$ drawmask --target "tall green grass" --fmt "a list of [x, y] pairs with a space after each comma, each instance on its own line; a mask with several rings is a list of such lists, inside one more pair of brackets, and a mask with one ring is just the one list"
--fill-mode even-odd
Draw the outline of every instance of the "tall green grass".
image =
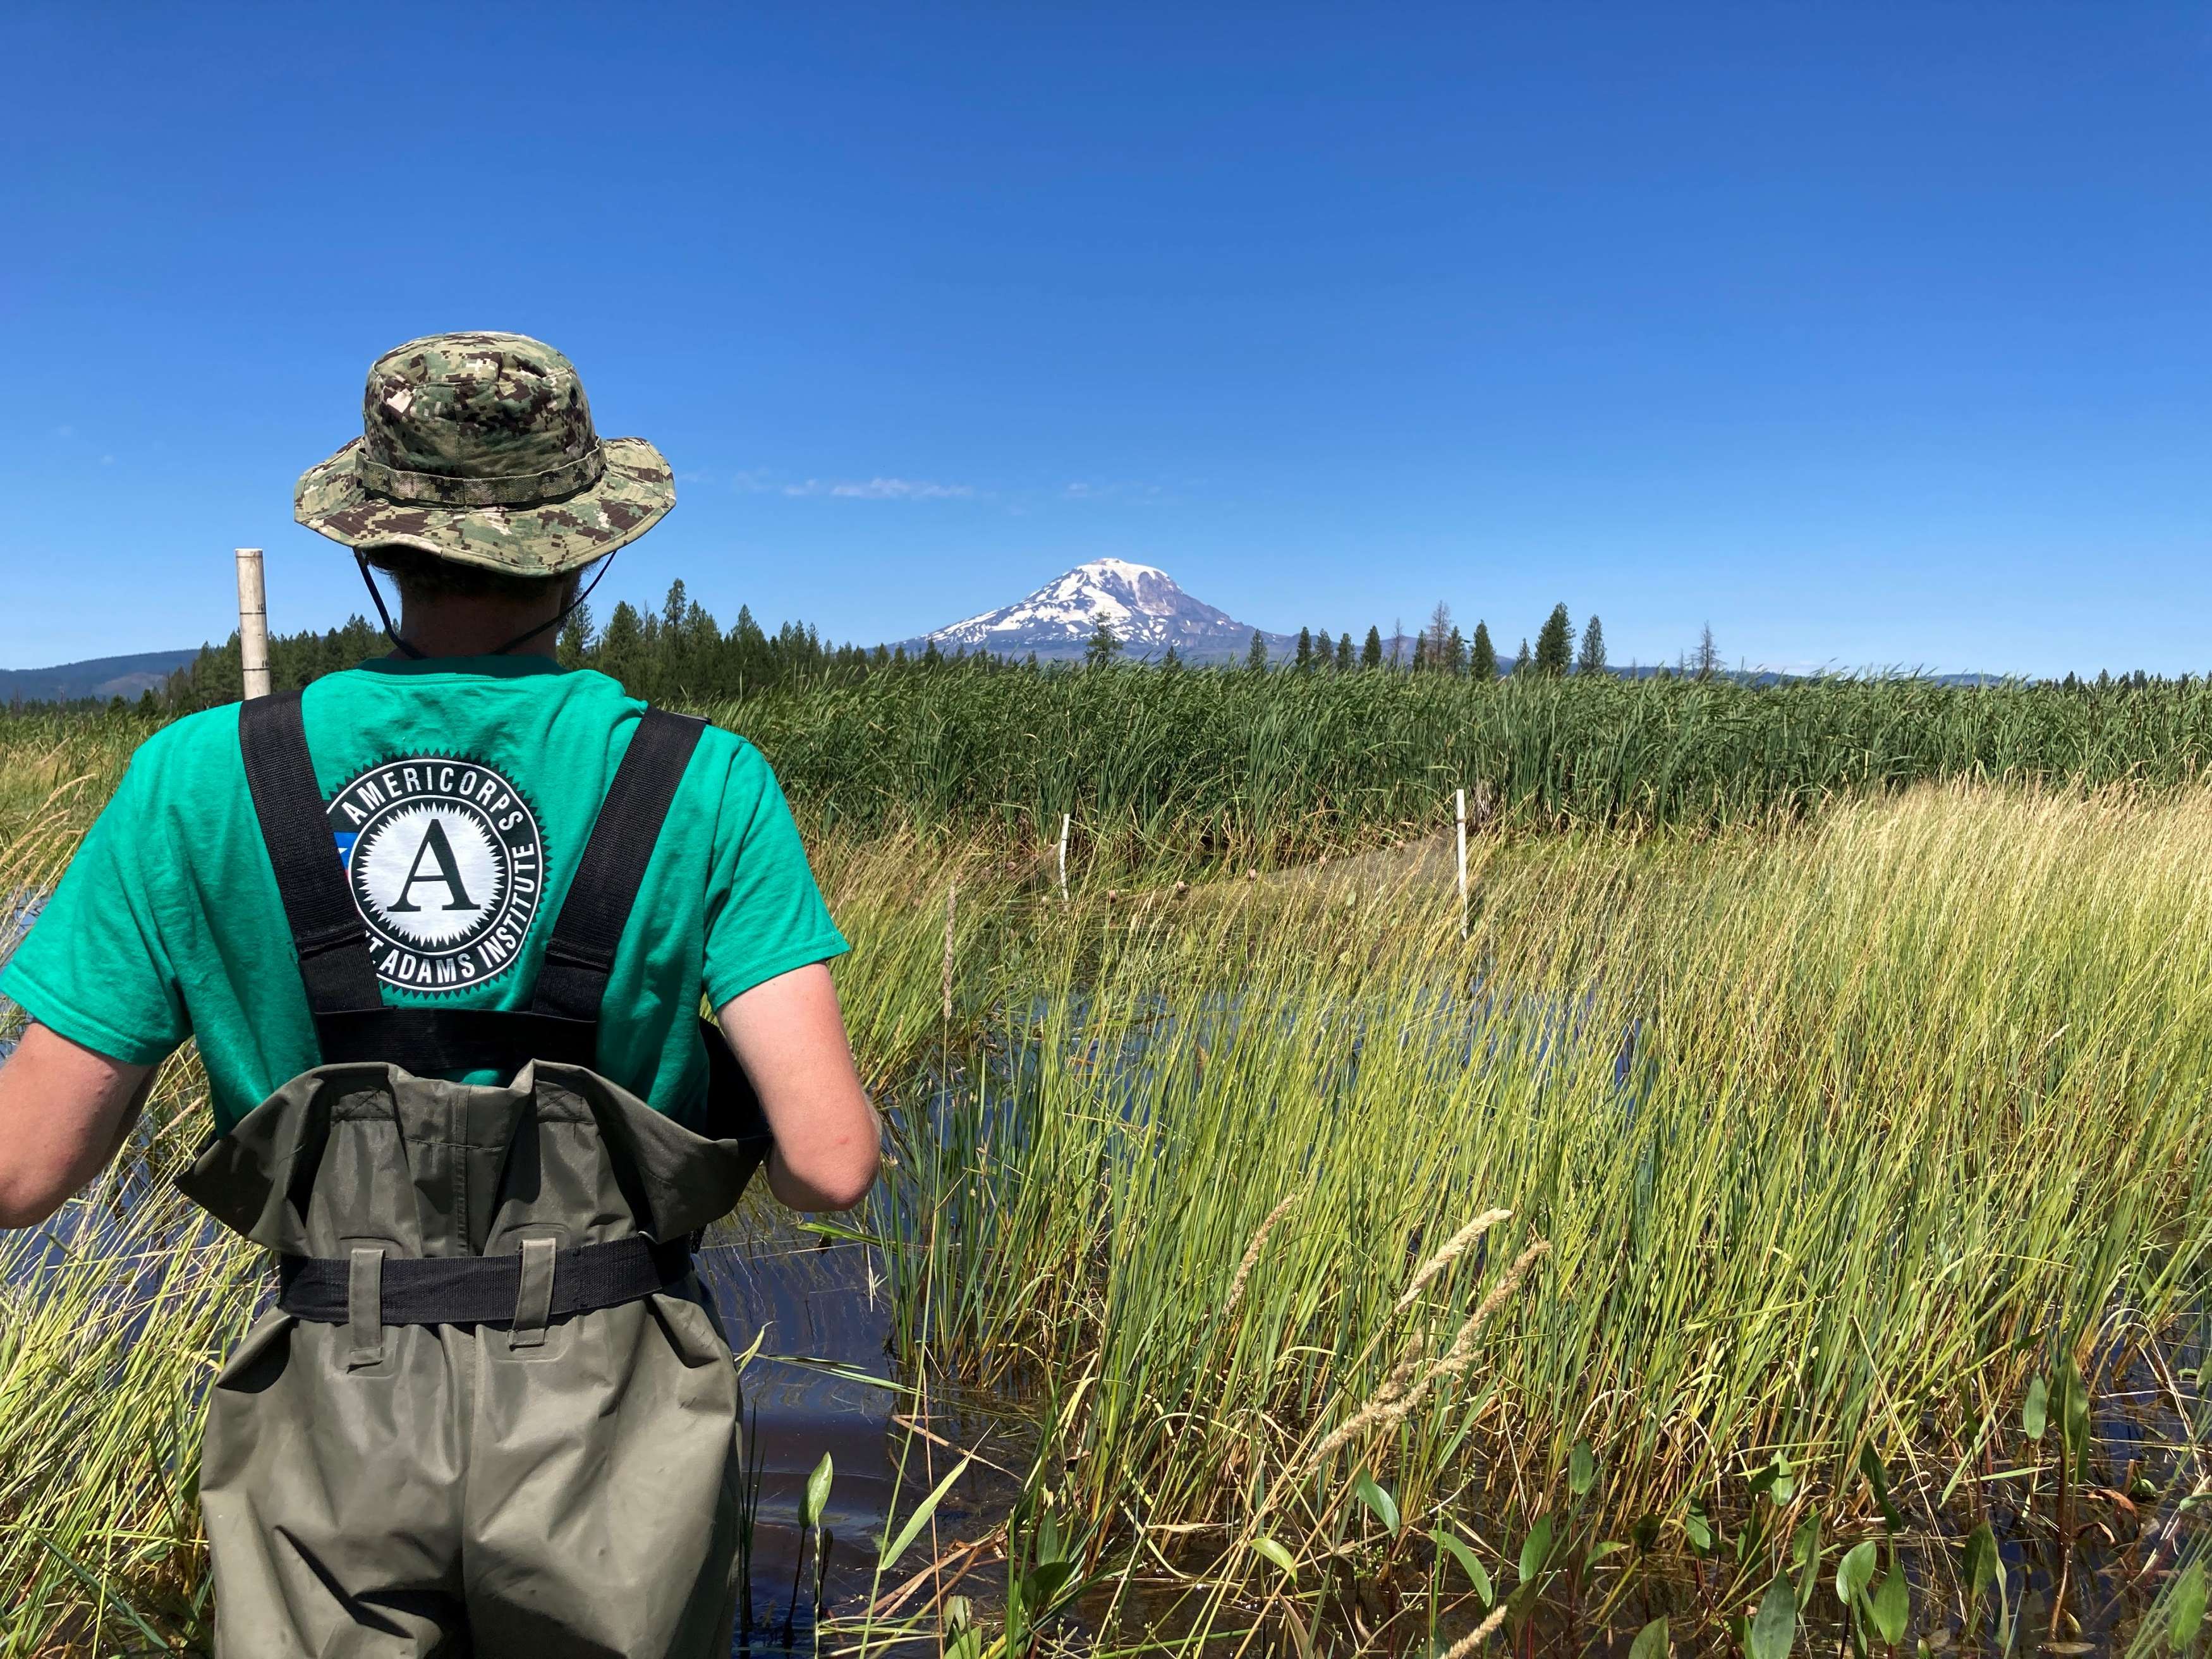
[[2170, 787], [2201, 777], [2212, 750], [2212, 689], [2199, 682], [2076, 691], [2051, 686], [1948, 687], [1918, 680], [1826, 681], [1756, 689], [1721, 680], [1521, 679], [1486, 685], [1443, 675], [1168, 672], [1132, 666], [1042, 675], [950, 666], [781, 692], [705, 711], [757, 741], [796, 798], [826, 825], [871, 831], [889, 824], [946, 827], [1034, 846], [1050, 842], [1072, 814], [1080, 853], [1115, 864], [1303, 857], [1438, 824], [1453, 789], [1469, 788], [1478, 813], [1529, 825], [1722, 826], [1799, 817], [1830, 798], [1950, 778], [2100, 787], [2121, 781]]
[[[1991, 1451], [2030, 1457], [2019, 1430], [2026, 1382], [2077, 1358], [2101, 1392], [2131, 1352], [2172, 1352], [2212, 1245], [2212, 797], [2059, 796], [1957, 786], [1838, 809], [1798, 834], [1492, 848], [1478, 865], [1473, 938], [1462, 944], [1450, 899], [1355, 861], [1336, 882], [1244, 884], [1036, 911], [1034, 938], [962, 981], [979, 1035], [953, 1086], [906, 1103], [896, 1289], [912, 1340], [975, 1381], [1052, 1380], [1078, 1395], [1057, 1501], [1095, 1531], [1143, 1536], [1193, 1583], [1259, 1593], [1280, 1571], [1254, 1539], [1283, 1544], [1315, 1601], [1348, 1540], [1386, 1547], [1353, 1492], [1363, 1470], [1394, 1491], [1399, 1512], [1470, 1539], [1501, 1582], [1540, 1516], [1574, 1516], [1577, 1548], [1642, 1538], [1592, 1579], [1613, 1595], [1651, 1561], [1680, 1562], [1778, 1455], [1799, 1473], [1767, 1545], [1724, 1562], [1711, 1619], [1765, 1582], [1811, 1504], [1835, 1525], [1875, 1525], [1870, 1457], [1918, 1530], [1972, 1522]], [[1550, 1254], [1467, 1348], [1455, 1345], [1508, 1258], [1540, 1239]], [[1419, 1265], [1493, 1206], [1513, 1216], [1425, 1284]], [[1578, 1445], [1594, 1473], [1571, 1490]]]

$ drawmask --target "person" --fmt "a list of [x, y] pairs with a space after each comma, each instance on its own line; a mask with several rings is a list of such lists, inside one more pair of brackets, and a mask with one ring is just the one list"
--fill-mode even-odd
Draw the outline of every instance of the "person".
[[[211, 1388], [199, 1485], [213, 1561], [221, 1654], [707, 1655], [730, 1650], [738, 1507], [736, 1367], [690, 1262], [696, 1231], [729, 1210], [757, 1164], [776, 1199], [802, 1211], [851, 1207], [875, 1179], [879, 1124], [858, 1079], [827, 963], [843, 951], [769, 764], [740, 737], [645, 707], [598, 672], [562, 671], [551, 654], [585, 571], [650, 528], [673, 506], [673, 475], [649, 442], [599, 437], [573, 364], [521, 335], [472, 331], [410, 341], [371, 367], [362, 436], [301, 477], [296, 516], [355, 551], [395, 649], [285, 695], [191, 714], [148, 739], [0, 981], [32, 1022], [0, 1073], [0, 1226], [36, 1224], [117, 1156], [161, 1060], [191, 1036], [205, 1066], [216, 1138], [179, 1182], [223, 1221], [276, 1252], [279, 1292]], [[372, 565], [398, 588], [396, 625], [376, 590]]]

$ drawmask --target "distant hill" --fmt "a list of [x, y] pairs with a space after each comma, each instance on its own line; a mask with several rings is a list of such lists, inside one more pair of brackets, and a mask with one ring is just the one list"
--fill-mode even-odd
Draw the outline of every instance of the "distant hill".
[[79, 701], [89, 698], [106, 700], [118, 696], [134, 701], [149, 688], [159, 690], [171, 673], [194, 659], [196, 650], [177, 650], [97, 659], [42, 668], [0, 671], [0, 704]]
[[[1155, 568], [1109, 557], [1079, 565], [1013, 604], [960, 621], [901, 643], [912, 653], [934, 642], [942, 653], [986, 651], [1001, 657], [1019, 658], [1033, 653], [1042, 660], [1080, 659], [1101, 621], [1111, 628], [1128, 659], [1158, 659], [1172, 647], [1181, 659], [1195, 665], [1243, 658], [1255, 629], [1185, 592], [1167, 574]], [[1295, 636], [1259, 630], [1274, 659], [1295, 649]]]

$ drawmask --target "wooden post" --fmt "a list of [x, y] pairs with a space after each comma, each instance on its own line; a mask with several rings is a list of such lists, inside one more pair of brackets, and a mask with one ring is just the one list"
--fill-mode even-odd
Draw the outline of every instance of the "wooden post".
[[271, 688], [268, 657], [268, 640], [263, 550], [258, 548], [240, 548], [235, 550], [242, 668], [242, 696], [248, 700], [269, 695]]
[[1067, 897], [1066, 858], [1072, 814], [1064, 813], [1058, 848], [1058, 876], [1060, 896], [1065, 902]]
[[1460, 911], [1460, 930], [1462, 939], [1468, 938], [1469, 930], [1467, 846], [1468, 827], [1465, 789], [1462, 787], [1455, 792], [1457, 882]]

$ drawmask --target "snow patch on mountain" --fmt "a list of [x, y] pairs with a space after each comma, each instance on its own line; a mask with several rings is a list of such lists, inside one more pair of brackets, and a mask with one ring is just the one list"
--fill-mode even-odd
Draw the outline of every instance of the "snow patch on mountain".
[[[997, 655], [1080, 656], [1103, 622], [1133, 657], [1161, 657], [1172, 647], [1186, 660], [1210, 660], [1240, 653], [1249, 647], [1253, 628], [1187, 593], [1163, 569], [1118, 558], [1103, 558], [1072, 568], [1016, 603], [958, 621], [922, 637], [921, 645], [933, 641], [941, 652], [987, 651]], [[1271, 652], [1280, 648], [1285, 636], [1267, 635]]]

